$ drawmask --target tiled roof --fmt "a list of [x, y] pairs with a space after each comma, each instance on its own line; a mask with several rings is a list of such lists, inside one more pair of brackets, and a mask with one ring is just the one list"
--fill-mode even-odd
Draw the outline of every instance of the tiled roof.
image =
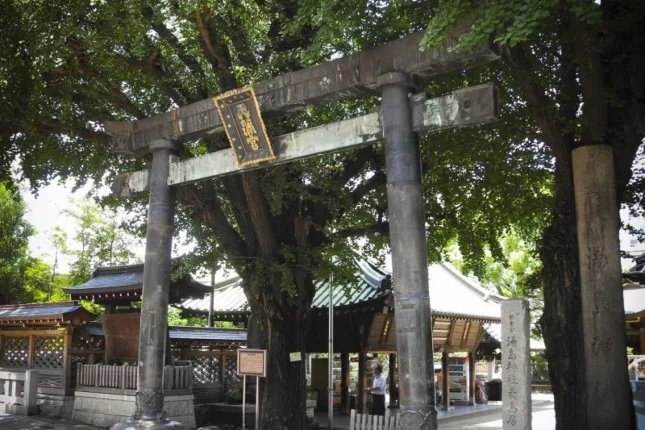
[[[383, 297], [390, 294], [389, 283], [386, 279], [388, 275], [372, 264], [362, 260], [356, 261], [358, 283], [347, 288], [335, 288], [333, 292], [333, 300], [334, 306], [345, 306], [354, 305]], [[236, 277], [215, 285], [213, 307], [215, 313], [250, 313], [247, 300], [242, 287], [242, 278]], [[327, 308], [328, 304], [330, 283], [326, 280], [314, 282], [316, 292], [312, 304], [312, 308]], [[189, 299], [182, 301], [179, 307], [183, 309], [201, 312], [209, 312], [210, 296], [200, 299]]]
[[[136, 264], [136, 265], [105, 267], [98, 267], [93, 274], [91, 279], [84, 283], [64, 289], [64, 292], [71, 295], [75, 298], [95, 295], [101, 293], [108, 293], [114, 295], [114, 293], [136, 291], [141, 292], [143, 281], [144, 264]], [[171, 282], [171, 290], [184, 296], [201, 296], [208, 291], [210, 291], [210, 287], [194, 281], [190, 275], [186, 275], [181, 278]]]
[[[170, 326], [169, 329], [169, 336], [171, 340], [197, 341], [206, 342], [239, 343], [245, 343], [247, 339], [247, 333], [245, 329], [198, 327]], [[97, 322], [92, 322], [85, 325], [89, 335], [103, 337], [104, 333], [101, 323]]]
[[[477, 282], [464, 276], [453, 266], [447, 263], [429, 265], [429, 287], [431, 308], [434, 315], [449, 317], [490, 321], [501, 321], [501, 297], [479, 286]], [[387, 272], [364, 260], [356, 260], [358, 284], [349, 288], [334, 287], [333, 298], [334, 306], [347, 306], [359, 304], [387, 296], [391, 293], [389, 278]], [[214, 312], [222, 314], [233, 313], [249, 313], [248, 304], [242, 288], [242, 280], [237, 277], [216, 285], [214, 300]], [[315, 282], [316, 293], [312, 305], [314, 309], [323, 309], [328, 306], [329, 284], [326, 280]], [[182, 309], [208, 313], [211, 297], [201, 299], [186, 299], [178, 306]]]
[[74, 313], [80, 311], [86, 314], [86, 318], [92, 315], [81, 306], [75, 302], [61, 302], [57, 303], [31, 304], [9, 305], [0, 306], [0, 321], [7, 322], [14, 322], [36, 320], [62, 320]]
[[75, 294], [83, 292], [90, 292], [93, 290], [104, 290], [107, 288], [134, 287], [141, 287], [143, 280], [143, 271], [138, 272], [128, 272], [108, 274], [96, 274], [88, 282], [64, 289], [65, 292], [71, 294]]
[[466, 319], [477, 319], [491, 321], [501, 321], [501, 302], [503, 298], [481, 287], [478, 282], [465, 276], [449, 263], [438, 263], [429, 266], [429, 283], [430, 303], [432, 314], [437, 316], [458, 317]]
[[186, 340], [212, 342], [225, 342], [244, 343], [247, 339], [247, 333], [246, 329], [220, 328], [196, 327], [171, 326], [169, 332], [169, 336], [171, 340]]

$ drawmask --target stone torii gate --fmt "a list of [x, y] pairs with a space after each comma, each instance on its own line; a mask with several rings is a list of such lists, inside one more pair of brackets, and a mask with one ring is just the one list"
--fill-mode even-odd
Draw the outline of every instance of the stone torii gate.
[[108, 123], [105, 130], [113, 137], [113, 150], [139, 156], [152, 153], [151, 170], [119, 175], [113, 185], [114, 194], [124, 197], [149, 189], [150, 194], [143, 284], [138, 383], [135, 420], [119, 425], [121, 429], [161, 427], [181, 428], [181, 424], [164, 421], [162, 382], [167, 323], [168, 292], [174, 205], [173, 186], [245, 171], [327, 153], [385, 141], [388, 208], [390, 223], [400, 384], [400, 428], [437, 429], [434, 405], [434, 374], [424, 218], [419, 152], [416, 131], [475, 125], [494, 120], [497, 115], [496, 93], [492, 84], [460, 90], [447, 96], [428, 100], [421, 94], [412, 95], [417, 80], [484, 63], [497, 59], [497, 55], [487, 47], [478, 47], [466, 52], [448, 50], [469, 26], [465, 24], [454, 31], [441, 48], [420, 52], [419, 48], [422, 32], [362, 52], [252, 85], [257, 98], [254, 127], [261, 126], [260, 111], [265, 114], [301, 109], [307, 106], [351, 97], [368, 92], [380, 91], [382, 96], [381, 112], [280, 136], [252, 146], [257, 153], [274, 152], [275, 159], [258, 163], [243, 159], [236, 147], [177, 162], [171, 162], [171, 155], [176, 144], [223, 130], [227, 119], [220, 116], [217, 99], [207, 99], [154, 117], [133, 122]]

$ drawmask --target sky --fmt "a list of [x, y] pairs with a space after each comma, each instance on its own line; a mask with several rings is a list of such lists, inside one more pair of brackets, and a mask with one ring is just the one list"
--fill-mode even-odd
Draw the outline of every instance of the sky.
[[[51, 184], [39, 190], [38, 196], [34, 196], [26, 183], [20, 183], [21, 195], [27, 206], [25, 219], [35, 227], [36, 234], [29, 239], [29, 248], [31, 255], [42, 258], [46, 263], [52, 265], [54, 261], [55, 250], [49, 238], [55, 226], [60, 226], [67, 234], [69, 239], [75, 234], [75, 221], [63, 212], [67, 209], [74, 209], [74, 202], [82, 203], [91, 201], [93, 197], [89, 195], [93, 184], [89, 183], [74, 192], [72, 182], [68, 184], [54, 180]], [[73, 261], [73, 256], [58, 255], [57, 273], [68, 273], [70, 265]], [[145, 240], [133, 245], [133, 251], [136, 259], [143, 262], [145, 254]], [[236, 275], [231, 271], [220, 270], [216, 275], [216, 283]], [[210, 284], [211, 279], [209, 274], [193, 274], [194, 279], [205, 284]], [[181, 245], [178, 251], [179, 255], [190, 252], [191, 246]], [[99, 196], [104, 196], [110, 193], [110, 189], [106, 186], [97, 191]], [[67, 247], [77, 248], [77, 244], [70, 239]], [[173, 251], [173, 257], [177, 256]]]
[[[51, 184], [39, 190], [37, 197], [33, 195], [26, 184], [20, 183], [21, 193], [27, 207], [26, 218], [35, 228], [36, 234], [30, 238], [29, 249], [32, 255], [42, 258], [46, 262], [51, 265], [54, 260], [55, 250], [49, 238], [55, 226], [60, 226], [70, 237], [74, 235], [75, 229], [75, 223], [72, 218], [64, 214], [65, 209], [74, 209], [74, 201], [80, 203], [92, 201], [88, 194], [93, 185], [89, 183], [74, 193], [71, 184], [67, 184], [54, 180]], [[73, 260], [71, 256], [59, 255], [57, 272], [66, 273], [69, 269], [69, 265]], [[144, 243], [134, 249], [136, 257], [142, 259], [144, 255]], [[101, 196], [106, 194], [110, 191], [106, 188], [98, 191]], [[73, 249], [75, 243], [71, 240], [69, 244]]]

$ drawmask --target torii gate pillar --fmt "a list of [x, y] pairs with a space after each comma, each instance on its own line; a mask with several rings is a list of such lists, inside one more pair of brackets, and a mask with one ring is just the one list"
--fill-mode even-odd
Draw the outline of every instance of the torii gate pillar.
[[138, 372], [135, 415], [133, 419], [113, 426], [113, 430], [183, 430], [182, 424], [165, 419], [164, 406], [163, 375], [167, 336], [168, 318], [169, 289], [171, 270], [171, 248], [173, 229], [174, 205], [174, 193], [168, 183], [170, 157], [174, 148], [173, 143], [167, 139], [160, 139], [150, 142], [149, 149], [153, 156], [150, 172], [150, 191], [142, 292], [143, 291], [140, 330]]
[[406, 74], [392, 72], [380, 76], [378, 82], [382, 92], [382, 119], [385, 141], [388, 210], [393, 272], [397, 345], [399, 361], [399, 393], [400, 399], [399, 428], [437, 430], [437, 415], [434, 403], [434, 372], [428, 279], [424, 205], [421, 178], [421, 166], [417, 136], [413, 130], [409, 95], [414, 86]]

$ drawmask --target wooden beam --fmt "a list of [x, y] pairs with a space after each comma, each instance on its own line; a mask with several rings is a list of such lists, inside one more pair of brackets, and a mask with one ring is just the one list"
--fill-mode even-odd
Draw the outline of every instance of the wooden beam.
[[[383, 132], [379, 113], [372, 113], [363, 116], [313, 128], [294, 132], [271, 139], [277, 158], [273, 161], [243, 168], [238, 167], [231, 149], [222, 150], [170, 164], [169, 184], [174, 185], [230, 175], [244, 171], [290, 162], [327, 153], [342, 151], [373, 144], [383, 139]], [[458, 90], [448, 95], [427, 100], [418, 96], [412, 102], [413, 127], [415, 131], [436, 131], [450, 128], [463, 127], [494, 121], [498, 115], [498, 108], [496, 90], [491, 83]], [[148, 170], [118, 175], [113, 183], [112, 190], [117, 197], [127, 197], [135, 193], [145, 191], [148, 187]]]
[[[422, 31], [369, 50], [356, 53], [325, 63], [279, 76], [253, 85], [261, 111], [265, 114], [302, 110], [308, 106], [349, 98], [375, 90], [378, 76], [388, 72], [402, 72], [418, 79], [424, 79], [455, 70], [459, 70], [496, 60], [499, 56], [488, 46], [479, 46], [467, 51], [457, 51], [453, 49], [461, 35], [471, 30], [472, 19], [463, 22], [452, 31], [441, 46], [423, 51], [418, 50], [424, 33]], [[149, 118], [131, 122], [108, 122], [105, 126], [106, 132], [113, 136], [112, 145], [115, 150], [140, 155], [147, 153], [150, 142], [157, 139], [169, 139], [180, 142], [192, 140], [221, 130], [221, 121], [212, 99], [207, 99]]]
[[64, 353], [63, 367], [64, 371], [63, 378], [65, 395], [69, 395], [72, 394], [71, 380], [72, 378], [72, 358], [71, 353], [72, 343], [73, 329], [71, 329], [64, 335], [64, 344], [63, 355]]

